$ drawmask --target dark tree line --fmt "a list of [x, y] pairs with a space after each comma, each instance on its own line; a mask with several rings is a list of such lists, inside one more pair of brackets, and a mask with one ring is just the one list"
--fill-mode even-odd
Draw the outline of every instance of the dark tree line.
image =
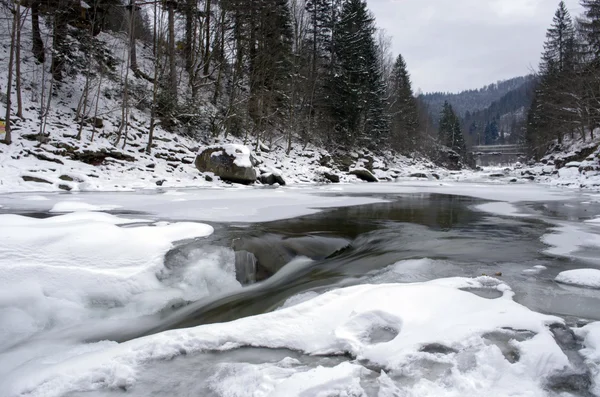
[[[292, 142], [311, 143], [333, 150], [345, 150], [364, 147], [374, 150], [393, 149], [402, 153], [423, 152], [438, 144], [427, 114], [427, 107], [414, 96], [405, 60], [399, 55], [395, 61], [364, 0], [129, 0], [121, 2], [114, 0], [23, 0], [15, 2], [4, 0], [3, 6], [13, 14], [9, 74], [6, 144], [11, 142], [11, 118], [22, 117], [20, 102], [15, 112], [14, 96], [20, 97], [20, 33], [26, 19], [31, 25], [31, 52], [42, 72], [40, 108], [40, 137], [45, 133], [45, 120], [62, 85], [76, 74], [86, 76], [75, 118], [80, 124], [78, 139], [82, 139], [84, 127], [97, 124], [99, 99], [103, 85], [109, 80], [119, 82], [121, 107], [113, 113], [121, 121], [113, 134], [115, 145], [127, 146], [133, 107], [150, 112], [147, 152], [151, 151], [155, 126], [201, 138], [235, 135], [258, 147], [263, 143], [291, 148]], [[115, 66], [120, 62], [95, 37], [102, 31], [126, 33], [128, 52], [121, 71]], [[150, 63], [137, 56], [140, 46], [153, 49]], [[86, 57], [80, 64], [71, 61], [75, 44]]]
[[562, 0], [559, 5], [547, 34], [539, 70], [538, 84], [530, 111], [527, 118], [526, 140], [531, 150], [532, 154], [539, 157], [545, 153], [551, 143], [555, 142], [562, 143], [565, 136], [579, 137], [583, 140], [593, 139], [595, 129], [600, 128], [600, 0], [582, 0], [584, 14], [574, 22]]

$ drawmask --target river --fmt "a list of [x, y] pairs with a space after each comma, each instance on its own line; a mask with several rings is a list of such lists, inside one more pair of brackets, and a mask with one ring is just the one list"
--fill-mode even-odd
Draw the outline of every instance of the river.
[[[593, 221], [600, 213], [600, 196], [528, 185], [458, 184], [438, 184], [294, 188], [288, 189], [193, 190], [65, 195], [12, 194], [0, 197], [0, 224], [4, 238], [0, 245], [0, 317], [7, 325], [0, 330], [0, 383], [14, 395], [59, 396], [302, 396], [539, 395], [590, 396], [597, 392], [596, 367], [578, 352], [586, 346], [575, 329], [600, 320], [600, 290], [555, 282], [558, 273], [581, 268], [600, 269], [600, 244], [595, 244], [600, 230]], [[316, 348], [322, 341], [292, 341], [285, 315], [296, 308], [308, 307], [307, 322], [327, 328], [310, 315], [310, 305], [336, 292], [361, 290], [367, 297], [373, 295], [370, 289], [390, 285], [399, 288], [413, 286], [437, 292], [423, 293], [415, 302], [382, 303], [376, 314], [347, 329], [363, 328], [362, 322], [371, 322], [347, 348], [337, 344]], [[420, 323], [423, 335], [438, 329], [455, 330], [465, 326], [465, 335], [478, 341], [444, 339], [443, 331], [413, 346], [394, 347], [412, 325], [404, 307], [426, 314], [430, 304], [441, 305], [457, 291], [486, 315], [496, 310], [485, 305], [504, 299], [512, 306], [499, 312], [525, 311], [541, 318], [556, 346], [540, 353], [532, 347], [540, 330], [512, 318], [516, 325], [494, 326], [495, 319], [469, 320], [472, 312]], [[269, 340], [238, 335], [227, 327], [243, 330], [247, 322], [282, 315], [274, 320], [282, 329]], [[195, 231], [169, 231], [166, 238], [180, 242], [148, 244], [156, 229], [201, 223], [214, 230], [194, 239]], [[160, 353], [161, 340], [166, 337], [180, 338], [179, 353]], [[124, 225], [79, 216], [92, 212], [132, 220]], [[104, 227], [108, 233], [146, 231], [103, 244]], [[131, 359], [127, 354], [152, 344], [154, 351], [149, 357]], [[396, 353], [393, 359], [368, 350], [386, 344]], [[147, 266], [135, 267], [136, 255], [122, 265], [117, 263], [134, 250]], [[94, 369], [94, 361], [119, 362], [120, 367], [103, 364]], [[225, 338], [209, 343], [214, 328]], [[27, 263], [32, 271], [19, 273], [19, 262]], [[192, 327], [199, 335], [181, 334]], [[438, 283], [453, 284], [438, 291]], [[343, 334], [337, 323], [334, 334]], [[460, 310], [452, 304], [446, 311]]]

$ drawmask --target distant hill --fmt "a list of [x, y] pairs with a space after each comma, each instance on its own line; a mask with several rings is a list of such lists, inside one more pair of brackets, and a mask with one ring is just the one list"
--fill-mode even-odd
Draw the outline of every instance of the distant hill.
[[464, 117], [468, 112], [473, 113], [487, 108], [494, 102], [499, 100], [511, 91], [515, 90], [534, 79], [534, 76], [529, 75], [498, 82], [478, 89], [468, 90], [457, 93], [445, 93], [439, 92], [423, 94], [419, 97], [428, 105], [432, 117], [435, 121], [439, 116], [444, 102], [447, 101], [452, 105], [455, 111], [460, 117]]
[[536, 78], [530, 78], [521, 85], [505, 94], [499, 99], [491, 103], [487, 108], [473, 112], [468, 111], [461, 117], [462, 127], [466, 140], [472, 144], [484, 144], [489, 145], [511, 143], [518, 143], [524, 139], [527, 114], [532, 102], [537, 82]]

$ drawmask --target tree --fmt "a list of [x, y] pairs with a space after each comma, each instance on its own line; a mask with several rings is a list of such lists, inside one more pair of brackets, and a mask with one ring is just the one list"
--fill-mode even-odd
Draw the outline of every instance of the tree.
[[581, 0], [581, 4], [584, 9], [584, 18], [581, 19], [580, 26], [586, 38], [590, 48], [590, 50], [595, 60], [600, 60], [600, 0]]
[[374, 18], [367, 8], [365, 0], [346, 0], [343, 4], [339, 22], [335, 25], [334, 38], [334, 59], [332, 72], [328, 86], [328, 100], [334, 127], [335, 135], [330, 137], [338, 144], [348, 148], [358, 145], [366, 145], [373, 148], [378, 146], [387, 140], [388, 127], [384, 115], [384, 105], [385, 87], [382, 81], [380, 70], [377, 60], [377, 53], [374, 36], [375, 32]]
[[395, 63], [392, 69], [390, 81], [390, 105], [389, 109], [391, 122], [390, 127], [390, 133], [392, 142], [392, 146], [398, 150], [406, 152], [417, 147], [417, 132], [419, 125], [417, 105], [414, 97], [410, 78], [405, 61], [402, 55], [398, 55]]
[[462, 131], [460, 125], [460, 121], [458, 117], [455, 113], [451, 105], [446, 101], [443, 106], [441, 116], [439, 123], [439, 142], [458, 153], [464, 158], [466, 157], [466, 147]]

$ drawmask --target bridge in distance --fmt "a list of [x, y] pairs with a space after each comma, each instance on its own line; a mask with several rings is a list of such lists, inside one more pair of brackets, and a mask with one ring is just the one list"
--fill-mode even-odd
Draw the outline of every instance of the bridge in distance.
[[526, 159], [527, 149], [525, 145], [514, 144], [512, 145], [487, 145], [473, 146], [471, 151], [475, 157], [478, 166], [504, 166], [516, 163], [517, 162], [522, 162]]

